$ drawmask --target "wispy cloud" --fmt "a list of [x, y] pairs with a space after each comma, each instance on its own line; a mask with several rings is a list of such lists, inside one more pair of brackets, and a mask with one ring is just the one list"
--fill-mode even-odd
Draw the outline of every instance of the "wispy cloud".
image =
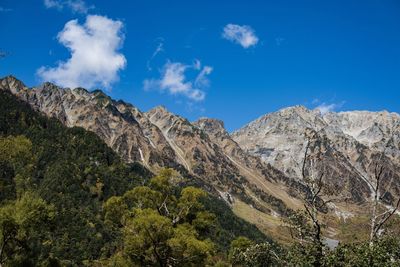
[[13, 10], [9, 8], [7, 8], [0, 6], [0, 12], [9, 12]]
[[[168, 61], [163, 67], [161, 71], [161, 75], [160, 79], [146, 79], [144, 82], [144, 90], [159, 90], [163, 92], [166, 91], [172, 95], [182, 95], [193, 101], [201, 101], [205, 99], [205, 95], [204, 89], [209, 85], [209, 81], [207, 76], [212, 73], [212, 67], [208, 66], [201, 67], [201, 63], [197, 60], [191, 65], [186, 65], [182, 63], [178, 62], [172, 62]], [[189, 69], [197, 73], [196, 77], [192, 80], [188, 79], [186, 74]]]
[[280, 37], [276, 37], [278, 38], [275, 38], [275, 42], [277, 46], [281, 46], [282, 44], [285, 40], [285, 38]]
[[318, 105], [314, 108], [317, 110], [319, 110], [322, 115], [323, 115], [329, 112], [334, 112], [341, 108], [344, 104], [345, 102], [343, 101], [339, 103], [327, 103], [323, 102], [321, 103], [318, 99], [314, 99], [312, 102], [313, 104], [317, 104]]
[[81, 0], [44, 0], [44, 4], [46, 8], [53, 8], [58, 10], [62, 10], [66, 8], [70, 9], [72, 12], [77, 13], [86, 14], [89, 10], [94, 8], [93, 4], [92, 6], [87, 5], [85, 1]]
[[238, 44], [242, 46], [242, 47], [246, 49], [252, 46], [254, 46], [258, 43], [259, 39], [256, 35], [255, 32], [250, 26], [246, 25], [227, 24], [224, 28], [223, 30], [222, 37], [228, 40]]
[[159, 38], [160, 40], [157, 46], [149, 60], [147, 62], [147, 67], [148, 71], [152, 71], [151, 62], [156, 56], [164, 51], [164, 42], [162, 38]]
[[[207, 76], [210, 75], [213, 70], [213, 68], [209, 66], [204, 66], [202, 70], [200, 72], [196, 78], [194, 82], [194, 86], [201, 88], [208, 87], [209, 85], [209, 80]], [[200, 66], [199, 69], [201, 68]]]
[[197, 59], [195, 59], [193, 63], [193, 68], [197, 70], [200, 70], [201, 68], [201, 61]]
[[54, 68], [42, 67], [38, 69], [38, 76], [45, 81], [51, 81], [62, 86], [72, 88], [82, 86], [90, 89], [100, 85], [109, 90], [112, 83], [119, 80], [118, 72], [126, 66], [126, 60], [123, 54], [118, 52], [122, 45], [124, 37], [121, 31], [123, 24], [121, 21], [110, 19], [106, 17], [94, 15], [87, 16], [85, 24], [80, 25], [77, 20], [72, 20], [66, 23], [65, 27], [58, 35], [58, 41], [70, 50], [71, 56], [68, 60], [61, 62]]

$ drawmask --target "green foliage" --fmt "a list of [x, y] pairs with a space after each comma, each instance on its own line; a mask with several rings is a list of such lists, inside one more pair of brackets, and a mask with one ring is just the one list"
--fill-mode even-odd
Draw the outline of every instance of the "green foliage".
[[32, 154], [32, 144], [29, 139], [23, 136], [17, 136], [15, 137], [0, 137], [0, 161], [7, 162], [13, 165], [14, 168], [21, 168], [32, 160], [33, 155]]
[[132, 188], [139, 183], [139, 175], [146, 178], [146, 172], [136, 165], [125, 165], [120, 159], [110, 148], [93, 133], [80, 128], [67, 128], [55, 119], [49, 119], [32, 110], [28, 105], [19, 101], [12, 95], [2, 91], [0, 96], [0, 200], [4, 204], [8, 201], [13, 201], [28, 191], [36, 192], [44, 201], [52, 204], [58, 213], [53, 222], [51, 246], [39, 252], [43, 258], [52, 255], [62, 261], [66, 261], [72, 264], [79, 264], [86, 259], [91, 260], [100, 257], [102, 253], [109, 253], [101, 249], [107, 244], [113, 245], [118, 237], [102, 219], [101, 213], [103, 201], [115, 195], [120, 195]]
[[169, 256], [168, 254], [170, 249], [167, 243], [169, 239], [173, 236], [173, 230], [172, 223], [170, 219], [161, 215], [156, 211], [152, 209], [146, 209], [142, 210], [136, 210], [133, 218], [127, 220], [124, 229], [125, 235], [124, 250], [126, 255], [133, 261], [141, 265], [155, 265], [159, 262], [161, 263], [167, 261]]
[[315, 247], [310, 244], [301, 246], [298, 244], [293, 245], [286, 253], [285, 261], [286, 265], [293, 266], [314, 266], [318, 262], [319, 266], [324, 266], [329, 267], [333, 266], [338, 267], [346, 267], [357, 266], [361, 267], [386, 266], [400, 266], [400, 239], [397, 237], [382, 236], [372, 247], [368, 241], [345, 244], [341, 244], [333, 250], [329, 250], [325, 249], [322, 257], [317, 262], [315, 258]]
[[174, 259], [174, 265], [179, 266], [195, 266], [204, 265], [208, 261], [210, 256], [214, 253], [214, 245], [211, 241], [207, 239], [203, 240], [201, 238], [193, 226], [187, 223], [176, 226], [174, 230], [174, 234], [172, 238], [168, 241], [168, 245], [170, 246], [172, 254], [172, 259]]
[[193, 266], [204, 265], [210, 258], [214, 251], [214, 244], [202, 235], [206, 228], [213, 224], [215, 217], [206, 211], [199, 200], [208, 195], [200, 189], [193, 187], [186, 187], [179, 192], [172, 186], [171, 181], [174, 171], [166, 169], [151, 179], [148, 186], [140, 186], [128, 191], [121, 197], [111, 197], [104, 205], [105, 219], [113, 223], [113, 227], [119, 227], [124, 239], [122, 251], [118, 251], [116, 255], [125, 255], [126, 260], [141, 266]]
[[308, 244], [313, 242], [313, 229], [308, 217], [305, 211], [295, 211], [287, 218], [285, 218], [285, 224], [289, 230], [290, 233], [295, 242], [299, 242], [301, 244], [307, 243]]
[[115, 254], [109, 258], [100, 260], [96, 260], [87, 264], [87, 265], [95, 267], [129, 267], [136, 266], [136, 265], [121, 253], [117, 253]]
[[260, 242], [269, 241], [267, 242], [273, 241], [267, 237], [254, 225], [248, 223], [242, 219], [234, 215], [231, 209], [224, 201], [209, 195], [201, 201], [206, 209], [216, 215], [216, 227], [211, 229], [209, 236], [214, 242], [218, 244], [220, 250], [226, 251], [229, 250], [231, 241], [239, 236], [243, 236], [255, 241]]
[[322, 253], [324, 254], [320, 255], [321, 248], [317, 245], [313, 243], [293, 243], [288, 249], [285, 260], [291, 264], [291, 266], [321, 266], [325, 256], [327, 255], [328, 251], [326, 247], [322, 247]]
[[316, 223], [306, 211], [300, 211], [300, 210], [292, 213], [285, 221], [286, 224], [294, 241], [289, 250], [286, 256], [288, 262], [291, 262], [295, 266], [322, 266], [323, 257], [327, 254], [328, 248], [322, 243], [320, 230], [324, 226], [319, 223]]
[[253, 266], [257, 267], [272, 266], [278, 266], [282, 263], [280, 258], [278, 255], [278, 249], [273, 245], [269, 243], [263, 243], [255, 244], [250, 240], [244, 237], [240, 237], [232, 241], [229, 256], [233, 266], [247, 266], [251, 267]]
[[298, 211], [292, 214], [286, 222], [290, 230], [295, 242], [288, 248], [282, 261], [287, 265], [292, 266], [334, 266], [343, 267], [358, 266], [362, 267], [373, 266], [400, 266], [400, 239], [384, 235], [377, 239], [374, 244], [370, 244], [369, 240], [364, 240], [363, 242], [359, 242], [341, 244], [333, 250], [329, 250], [325, 245], [317, 242], [313, 239], [313, 231], [312, 226], [303, 212]]
[[234, 239], [231, 243], [229, 252], [229, 256], [231, 259], [235, 258], [235, 255], [233, 255], [237, 252], [244, 251], [251, 246], [254, 245], [254, 242], [247, 238], [242, 236], [237, 237], [239, 238]]
[[123, 217], [124, 217], [128, 209], [128, 205], [125, 203], [123, 198], [118, 196], [112, 196], [112, 197], [108, 199], [105, 203], [103, 207], [103, 209], [105, 212], [105, 220], [106, 222], [120, 226], [122, 226], [121, 222], [123, 221]]
[[48, 231], [54, 221], [56, 213], [54, 206], [48, 204], [34, 193], [26, 192], [19, 199], [10, 202], [0, 207], [0, 264], [14, 265], [19, 264], [29, 264], [45, 259], [41, 258], [43, 250], [48, 250], [52, 243], [52, 239]]
[[23, 136], [17, 136], [1, 137], [0, 135], [0, 166], [2, 167], [0, 173], [0, 200], [10, 199], [14, 199], [18, 193], [21, 193], [29, 188], [32, 182], [31, 178], [35, 163], [35, 160], [32, 151], [32, 144], [29, 139]]
[[368, 242], [340, 245], [326, 257], [326, 266], [336, 266], [340, 267], [357, 266], [400, 266], [400, 239], [397, 237], [390, 237], [386, 236], [378, 240], [372, 247]]
[[146, 186], [139, 186], [125, 193], [123, 196], [124, 201], [129, 208], [135, 207], [138, 208], [142, 208], [146, 207], [151, 208], [157, 208], [157, 204], [159, 204], [162, 198], [162, 194], [159, 192], [155, 191], [150, 188]]

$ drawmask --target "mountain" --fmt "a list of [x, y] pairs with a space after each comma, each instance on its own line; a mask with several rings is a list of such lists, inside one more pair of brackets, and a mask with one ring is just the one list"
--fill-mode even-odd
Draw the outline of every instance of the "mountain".
[[62, 89], [50, 83], [44, 83], [40, 87], [29, 90], [19, 81], [14, 78], [10, 77], [2, 80], [2, 87], [10, 91], [21, 99], [29, 103], [34, 109], [39, 111], [50, 117], [56, 118], [69, 127], [78, 126], [94, 132], [116, 151], [128, 162], [140, 162], [146, 166], [159, 167], [168, 166], [180, 169], [175, 163], [176, 156], [173, 150], [169, 146], [161, 132], [148, 121], [147, 117], [134, 107], [121, 101], [120, 102], [114, 101], [100, 91], [89, 92], [82, 88], [77, 88], [73, 90], [67, 89]]
[[[297, 183], [269, 165], [263, 163], [255, 157], [251, 157], [238, 146], [224, 129], [220, 129], [226, 135], [224, 140], [215, 139], [211, 129], [202, 127], [168, 111], [162, 107], [157, 107], [147, 112], [142, 112], [131, 104], [113, 100], [99, 90], [89, 92], [82, 88], [71, 89], [58, 87], [50, 83], [45, 83], [38, 87], [28, 88], [20, 81], [14, 77], [8, 76], [0, 81], [0, 90], [8, 91], [27, 103], [34, 109], [49, 117], [58, 119], [67, 127], [78, 126], [95, 133], [127, 162], [139, 162], [155, 173], [162, 167], [171, 167], [177, 170], [184, 177], [191, 177], [193, 182], [199, 183], [210, 192], [224, 199], [238, 215], [253, 223], [263, 226], [266, 232], [275, 232], [275, 228], [280, 226], [279, 216], [284, 215], [291, 210], [302, 206], [301, 201], [298, 197], [304, 189], [301, 185], [293, 187], [297, 194], [289, 194], [288, 185]], [[223, 142], [228, 142], [236, 146], [231, 152], [228, 147], [224, 146]], [[264, 226], [271, 218], [274, 222], [272, 228]], [[260, 214], [267, 219], [260, 221]]]
[[283, 109], [277, 112], [265, 115], [231, 134], [226, 131], [222, 121], [203, 117], [193, 123], [161, 106], [144, 113], [130, 104], [112, 99], [99, 90], [90, 92], [82, 88], [71, 89], [58, 87], [50, 83], [45, 83], [38, 87], [28, 88], [14, 77], [10, 76], [0, 79], [0, 90], [8, 91], [27, 103], [34, 109], [48, 116], [59, 120], [67, 127], [79, 126], [95, 133], [128, 163], [138, 162], [155, 173], [163, 167], [171, 167], [177, 170], [182, 177], [188, 177], [191, 182], [198, 184], [216, 196], [224, 200], [238, 216], [256, 225], [264, 232], [278, 239], [287, 241], [289, 237], [282, 227], [282, 219], [290, 215], [294, 210], [303, 209], [304, 200], [310, 190], [302, 179], [301, 166], [307, 139], [305, 133], [312, 133], [317, 141], [311, 144], [310, 150], [323, 152], [324, 157], [314, 166], [307, 166], [325, 174], [324, 179], [336, 196], [324, 218], [331, 228], [332, 237], [336, 234], [339, 227], [335, 220], [353, 217], [357, 214], [365, 214], [365, 204], [370, 200], [373, 169], [374, 164], [384, 162], [385, 168], [384, 182], [389, 191], [384, 197], [388, 205], [400, 194], [399, 129], [399, 114], [380, 112], [350, 112], [322, 114], [318, 111], [299, 106]]
[[333, 186], [337, 194], [356, 203], [364, 203], [369, 199], [371, 191], [370, 185], [374, 184], [373, 169], [377, 163], [385, 165], [384, 171], [385, 188], [389, 188], [390, 193], [385, 195], [389, 202], [395, 196], [399, 196], [400, 174], [399, 153], [400, 117], [397, 113], [357, 111], [321, 114], [318, 110], [310, 110], [302, 106], [296, 106], [283, 109], [273, 113], [265, 115], [251, 122], [232, 134], [232, 138], [247, 152], [262, 159], [264, 163], [269, 163], [289, 176], [301, 179], [301, 166], [304, 155], [304, 150], [308, 139], [306, 131], [313, 131], [318, 137], [319, 142], [314, 143], [312, 149], [319, 149], [324, 151], [324, 157], [318, 162], [318, 167], [324, 170], [326, 181]]
[[[16, 237], [15, 243], [2, 240], [3, 254], [2, 263], [8, 262], [2, 266], [36, 266], [39, 261], [52, 266], [82, 266], [93, 260], [108, 257], [121, 247], [123, 242], [122, 233], [106, 220], [104, 206], [109, 200], [122, 195], [136, 187], [145, 185], [153, 174], [139, 163], [126, 163], [104, 142], [95, 133], [79, 127], [66, 127], [57, 119], [47, 117], [32, 109], [30, 105], [14, 96], [7, 90], [0, 90], [0, 208], [1, 236], [11, 235]], [[256, 227], [235, 216], [225, 202], [211, 195], [202, 200], [206, 210], [215, 214], [216, 219], [212, 228], [208, 229], [207, 235], [216, 245], [215, 251], [226, 252], [232, 240], [239, 236], [246, 236], [253, 240], [262, 241], [268, 239]], [[46, 210], [18, 213], [16, 222], [13, 221], [7, 208], [13, 201], [23, 199], [20, 195], [27, 192], [32, 196], [38, 196], [52, 206], [53, 221], [41, 224], [31, 218]], [[14, 223], [19, 223], [24, 227], [30, 226], [38, 230], [38, 234], [28, 227], [29, 232], [16, 230]], [[176, 187], [182, 188], [186, 185], [185, 181], [177, 180]], [[6, 85], [12, 86], [19, 83], [15, 80]], [[33, 203], [32, 208], [37, 208], [38, 203]], [[12, 259], [3, 255], [13, 255]], [[36, 240], [43, 241], [36, 244]], [[15, 246], [20, 248], [14, 251]]]

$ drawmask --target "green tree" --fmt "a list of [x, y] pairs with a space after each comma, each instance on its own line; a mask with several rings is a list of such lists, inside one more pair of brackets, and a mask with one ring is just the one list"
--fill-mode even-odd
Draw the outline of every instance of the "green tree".
[[139, 209], [148, 208], [157, 209], [161, 203], [162, 195], [160, 192], [154, 190], [149, 187], [145, 186], [138, 186], [131, 190], [126, 192], [123, 196], [123, 199], [130, 209], [135, 208], [141, 208]]
[[164, 266], [168, 266], [170, 259], [170, 254], [171, 252], [167, 242], [169, 239], [173, 237], [173, 230], [172, 223], [170, 219], [161, 215], [157, 211], [150, 209], [136, 210], [133, 218], [127, 220], [124, 230], [124, 250], [127, 256], [134, 262], [143, 266], [152, 266], [157, 265], [162, 267]]
[[123, 198], [118, 196], [114, 196], [110, 198], [104, 203], [103, 207], [105, 214], [105, 221], [118, 226], [122, 226], [122, 224], [123, 218], [126, 213], [128, 209], [128, 205], [125, 203]]
[[116, 225], [120, 225], [124, 240], [122, 254], [130, 261], [141, 266], [194, 266], [203, 265], [208, 261], [215, 250], [215, 246], [205, 235], [215, 219], [214, 215], [204, 210], [201, 199], [208, 195], [202, 190], [191, 186], [183, 188], [180, 192], [171, 183], [175, 172], [170, 169], [164, 169], [156, 176], [151, 179], [148, 186], [140, 186], [128, 191], [121, 197], [111, 197], [104, 205], [105, 219]]
[[340, 245], [326, 257], [325, 266], [352, 267], [351, 266], [369, 267], [388, 266], [400, 266], [400, 239], [397, 237], [384, 236], [374, 241], [374, 246], [371, 247], [369, 241]]
[[209, 257], [213, 254], [214, 248], [214, 244], [209, 240], [200, 240], [199, 235], [193, 226], [187, 223], [177, 225], [174, 229], [173, 237], [168, 240], [168, 244], [171, 249], [171, 257], [174, 266], [204, 266], [209, 259]]
[[254, 267], [275, 266], [279, 266], [281, 263], [280, 257], [279, 257], [275, 247], [269, 243], [262, 243], [256, 244], [250, 240], [244, 237], [239, 237], [232, 241], [229, 255], [233, 266], [244, 266], [249, 267], [256, 266]]
[[26, 192], [17, 200], [4, 205], [0, 209], [0, 265], [12, 263], [35, 262], [42, 249], [46, 249], [46, 244], [51, 244], [51, 239], [48, 233], [51, 224], [55, 217], [55, 210], [53, 206], [48, 204], [42, 199], [30, 192]]
[[27, 190], [31, 185], [32, 181], [31, 180], [35, 162], [32, 150], [32, 144], [30, 140], [24, 136], [18, 136], [0, 137], [0, 166], [2, 167], [0, 173], [0, 200], [5, 199], [15, 199], [16, 194], [20, 194]]
[[242, 236], [239, 236], [231, 242], [229, 253], [229, 258], [234, 262], [235, 260], [233, 259], [237, 257], [236, 256], [235, 254], [239, 252], [244, 251], [251, 246], [254, 245], [254, 242], [247, 238]]

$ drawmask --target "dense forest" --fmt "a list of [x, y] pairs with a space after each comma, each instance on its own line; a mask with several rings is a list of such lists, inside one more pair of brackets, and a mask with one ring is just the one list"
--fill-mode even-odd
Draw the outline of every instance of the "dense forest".
[[277, 244], [265, 236], [254, 226], [235, 216], [225, 202], [210, 195], [199, 187], [199, 183], [191, 178], [183, 179], [172, 169], [165, 169], [156, 174], [150, 172], [139, 164], [126, 164], [103, 142], [95, 134], [80, 128], [67, 128], [56, 120], [44, 117], [7, 92], [0, 92], [0, 266], [308, 266], [400, 266], [400, 242], [391, 231], [373, 241], [339, 245], [335, 250], [331, 250], [315, 237], [313, 222], [302, 212], [295, 213], [286, 223], [294, 232], [291, 246]]

